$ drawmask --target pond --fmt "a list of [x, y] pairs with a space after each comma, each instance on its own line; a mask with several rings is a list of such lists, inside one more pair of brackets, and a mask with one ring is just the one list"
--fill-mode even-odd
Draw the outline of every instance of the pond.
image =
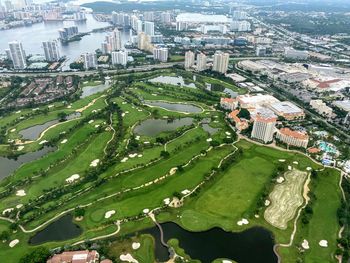
[[159, 76], [149, 80], [151, 82], [156, 83], [160, 83], [173, 85], [185, 87], [192, 88], [196, 89], [197, 88], [194, 83], [188, 83], [186, 84], [182, 76], [176, 76], [178, 77], [170, 76]]
[[48, 153], [53, 151], [57, 148], [53, 147], [50, 147], [46, 146], [42, 148], [42, 149], [35, 152], [30, 152], [19, 156], [14, 159], [12, 158], [0, 157], [0, 168], [1, 166], [0, 173], [0, 180], [6, 177], [11, 175], [15, 170], [23, 164], [29, 162], [36, 160], [40, 158]]
[[[57, 118], [56, 120], [49, 121], [45, 123], [29, 127], [18, 132], [21, 136], [22, 134], [22, 138], [28, 140], [35, 140], [39, 138], [41, 133], [45, 130], [51, 126], [56, 124], [60, 122]], [[79, 113], [73, 113], [69, 115], [68, 115], [66, 119], [68, 120], [77, 118], [81, 116], [81, 114]]]
[[172, 111], [182, 112], [189, 113], [198, 113], [202, 112], [202, 109], [201, 108], [191, 104], [178, 103], [174, 103], [158, 101], [146, 101], [145, 104], [151, 106], [163, 108]]
[[202, 126], [202, 128], [211, 135], [215, 134], [216, 133], [221, 129], [217, 128], [214, 128], [209, 125], [210, 124], [204, 123], [200, 125]]
[[82, 233], [82, 229], [77, 225], [73, 223], [73, 217], [71, 214], [67, 214], [58, 219], [58, 220], [51, 223], [42, 230], [38, 232], [29, 240], [29, 244], [34, 245], [38, 245], [42, 244], [46, 242], [57, 241], [62, 241], [71, 239], [77, 237]]
[[238, 95], [238, 93], [233, 91], [233, 90], [226, 88], [222, 91], [225, 93], [229, 95], [230, 95], [231, 98], [236, 98]]
[[168, 131], [172, 131], [183, 126], [188, 126], [192, 124], [193, 122], [193, 118], [183, 118], [179, 119], [172, 120], [164, 119], [148, 119], [142, 122], [134, 128], [134, 133], [145, 136], [157, 136], [159, 133]]
[[97, 93], [102, 92], [110, 87], [109, 85], [103, 84], [99, 84], [101, 85], [91, 86], [86, 86], [81, 90], [83, 91], [81, 96], [80, 97], [80, 98], [84, 98]]
[[[274, 243], [272, 233], [265, 229], [260, 227], [254, 227], [239, 233], [226, 232], [219, 228], [214, 228], [207, 231], [199, 232], [189, 232], [173, 222], [161, 224], [164, 234], [164, 239], [166, 243], [169, 239], [175, 238], [179, 240], [179, 246], [184, 249], [186, 253], [193, 259], [199, 260], [203, 263], [210, 263], [214, 260], [220, 258], [230, 259], [242, 263], [250, 263], [254, 262], [265, 263], [277, 263], [277, 258], [273, 250]], [[167, 261], [169, 257], [168, 249], [161, 244], [160, 239], [160, 233], [158, 227], [154, 227], [138, 232], [150, 234], [155, 238], [155, 252], [157, 260], [161, 262]]]

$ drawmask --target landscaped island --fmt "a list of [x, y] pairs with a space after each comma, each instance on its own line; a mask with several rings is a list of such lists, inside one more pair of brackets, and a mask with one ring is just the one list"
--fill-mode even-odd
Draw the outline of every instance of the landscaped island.
[[[97, 249], [103, 257], [118, 260], [132, 258], [138, 262], [145, 263], [169, 259], [168, 248], [162, 247], [159, 229], [154, 223], [159, 222], [168, 246], [180, 258], [210, 262], [277, 262], [279, 256], [285, 262], [335, 262], [338, 235], [341, 228], [337, 212], [343, 203], [340, 171], [320, 165], [301, 153], [264, 146], [243, 138], [235, 133], [218, 104], [225, 88], [241, 94], [246, 92], [229, 82], [175, 69], [112, 76], [110, 85], [84, 94], [84, 88], [102, 85], [103, 74], [80, 80], [79, 90], [71, 101], [57, 102], [34, 109], [28, 108], [18, 109], [0, 118], [0, 126], [4, 130], [5, 142], [0, 147], [0, 165], [6, 165], [7, 157], [34, 153], [50, 146], [50, 151], [33, 156], [0, 175], [0, 236], [0, 257], [14, 263], [40, 248], [41, 252], [81, 249]], [[212, 92], [207, 89], [208, 83], [216, 87]], [[182, 80], [177, 84], [172, 80], [180, 76]], [[172, 83], [166, 83], [166, 76], [171, 77]], [[32, 136], [24, 136], [29, 128]], [[162, 82], [154, 81], [161, 76]]]

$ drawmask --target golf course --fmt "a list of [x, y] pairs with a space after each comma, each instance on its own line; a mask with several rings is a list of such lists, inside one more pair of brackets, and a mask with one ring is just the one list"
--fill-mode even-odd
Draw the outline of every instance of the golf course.
[[[249, 262], [254, 246], [242, 243], [242, 251], [220, 250], [212, 252], [213, 258], [197, 254], [186, 241], [191, 237], [204, 248], [217, 242], [213, 235], [239, 246], [241, 234], [260, 242], [254, 235], [264, 236], [270, 258], [260, 262], [323, 262], [336, 262], [337, 238], [341, 228], [337, 212], [343, 201], [340, 171], [320, 165], [302, 153], [261, 145], [236, 134], [219, 105], [220, 98], [227, 96], [225, 88], [242, 95], [248, 91], [237, 87], [230, 81], [173, 68], [153, 71], [113, 75], [108, 85], [93, 92], [84, 92], [88, 87], [101, 85], [106, 76], [99, 74], [81, 78], [78, 92], [68, 101], [61, 101], [32, 108], [17, 109], [2, 116], [0, 126], [5, 132], [5, 143], [0, 145], [0, 165], [7, 168], [0, 172], [0, 257], [11, 263], [16, 263], [29, 254], [43, 248], [51, 252], [78, 249], [90, 249], [94, 243], [100, 249], [100, 254], [119, 262], [122, 256], [144, 263], [160, 261], [159, 250], [156, 254], [158, 229], [156, 223], [163, 227], [167, 245], [178, 255], [189, 262]], [[213, 231], [211, 239], [200, 236], [206, 231]], [[179, 228], [179, 236], [171, 236], [168, 231]]]

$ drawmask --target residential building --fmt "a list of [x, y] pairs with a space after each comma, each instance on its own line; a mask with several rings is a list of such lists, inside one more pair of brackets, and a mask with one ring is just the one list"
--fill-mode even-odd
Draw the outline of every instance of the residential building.
[[153, 54], [154, 60], [157, 60], [163, 62], [167, 62], [168, 56], [168, 48], [164, 47], [155, 47], [153, 50]]
[[275, 130], [275, 127], [277, 119], [275, 115], [268, 112], [263, 111], [259, 111], [255, 117], [252, 131], [251, 136], [251, 137], [260, 141], [264, 143], [268, 143], [272, 141]]
[[188, 24], [187, 22], [177, 21], [176, 24], [176, 31], [186, 31], [188, 28]]
[[13, 63], [14, 69], [24, 69], [27, 67], [26, 58], [26, 54], [23, 48], [22, 43], [17, 41], [7, 43], [9, 44], [9, 52], [11, 60]]
[[59, 34], [59, 38], [63, 41], [66, 41], [75, 36], [79, 34], [79, 31], [77, 26], [71, 26], [69, 27], [65, 27], [58, 30]]
[[112, 63], [114, 65], [121, 65], [126, 66], [126, 65], [128, 61], [128, 52], [126, 51], [121, 51], [115, 52], [115, 51], [111, 53]]
[[282, 128], [276, 131], [276, 138], [289, 145], [298, 147], [307, 148], [309, 137], [307, 133], [298, 131], [294, 131], [288, 128]]
[[143, 32], [142, 32], [138, 34], [138, 48], [141, 50], [149, 51], [149, 52], [153, 51], [153, 45], [151, 43], [151, 37]]
[[52, 41], [46, 41], [42, 43], [46, 60], [50, 62], [57, 61], [61, 60], [60, 59], [60, 56], [58, 44], [56, 40]]
[[160, 19], [162, 23], [169, 24], [171, 23], [171, 14], [168, 12], [162, 12], [160, 16]]
[[146, 12], [144, 12], [143, 19], [144, 17], [144, 21], [154, 21], [154, 12], [150, 11]]
[[48, 260], [47, 259], [47, 263], [98, 263], [99, 261], [99, 254], [98, 252], [94, 250], [90, 251], [88, 250], [84, 250], [86, 251], [70, 251], [64, 252], [60, 254], [56, 254]]
[[185, 69], [188, 69], [194, 66], [195, 62], [195, 53], [191, 51], [187, 51], [185, 54]]
[[229, 61], [229, 55], [230, 54], [219, 51], [216, 51], [218, 52], [215, 52], [214, 57], [213, 67], [212, 70], [220, 73], [224, 74], [227, 72]]
[[266, 55], [266, 47], [262, 46], [257, 46], [256, 49], [256, 56], [261, 57], [267, 56]]
[[144, 30], [145, 34], [150, 35], [148, 36], [153, 36], [155, 33], [154, 27], [154, 23], [153, 22], [145, 21], [144, 24]]
[[85, 69], [87, 70], [91, 68], [97, 68], [97, 57], [95, 53], [85, 53], [81, 56], [83, 56], [84, 66]]
[[198, 55], [197, 53], [196, 66], [196, 70], [198, 71], [202, 71], [207, 69], [207, 58], [205, 54], [203, 53], [199, 53]]

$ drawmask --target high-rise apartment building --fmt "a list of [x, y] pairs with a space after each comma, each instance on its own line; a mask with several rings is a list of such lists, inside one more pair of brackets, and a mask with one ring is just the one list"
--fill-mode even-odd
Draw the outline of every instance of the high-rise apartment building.
[[144, 16], [142, 17], [144, 17], [144, 21], [154, 21], [154, 12], [150, 11], [146, 12], [144, 12]]
[[95, 53], [85, 53], [81, 56], [83, 56], [84, 64], [84, 68], [87, 70], [91, 68], [97, 68], [97, 57]]
[[162, 12], [160, 16], [160, 19], [162, 23], [169, 24], [171, 23], [171, 14], [168, 12]]
[[230, 54], [226, 53], [220, 51], [218, 51], [214, 54], [213, 71], [215, 71], [224, 74], [227, 72], [229, 61], [229, 55]]
[[144, 24], [144, 31], [147, 35], [152, 36], [153, 36], [155, 32], [154, 28], [154, 24], [153, 22], [145, 21]]
[[168, 56], [168, 48], [164, 47], [155, 47], [153, 50], [153, 54], [154, 60], [157, 60], [163, 62], [167, 62]]
[[10, 57], [13, 63], [14, 69], [24, 69], [27, 67], [26, 60], [26, 55], [21, 42], [15, 41], [11, 42], [9, 42], [9, 51]]
[[195, 54], [191, 51], [187, 51], [185, 54], [185, 69], [188, 69], [192, 67], [195, 63]]
[[207, 69], [207, 58], [205, 54], [201, 53], [199, 53], [198, 55], [197, 53], [196, 66], [196, 70], [198, 71], [202, 71]]
[[52, 41], [46, 41], [42, 43], [46, 60], [50, 62], [57, 61], [59, 61], [60, 57], [59, 49], [58, 44], [56, 40]]
[[113, 52], [111, 53], [112, 63], [114, 65], [121, 65], [126, 66], [128, 59], [128, 52], [124, 50], [122, 50], [117, 52]]

